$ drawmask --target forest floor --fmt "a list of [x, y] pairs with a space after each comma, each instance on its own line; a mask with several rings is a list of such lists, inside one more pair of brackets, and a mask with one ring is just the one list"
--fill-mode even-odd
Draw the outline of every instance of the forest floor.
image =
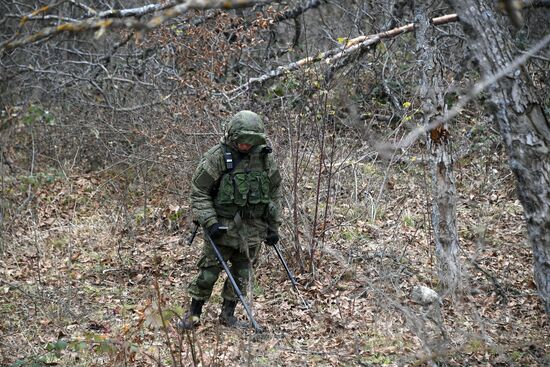
[[[265, 328], [262, 334], [220, 326], [217, 320], [221, 304], [219, 281], [199, 327], [190, 334], [182, 334], [172, 326], [188, 302], [185, 287], [195, 274], [201, 245], [200, 235], [190, 247], [184, 243], [192, 228], [188, 224], [186, 195], [177, 200], [154, 187], [149, 192], [145, 211], [143, 199], [131, 189], [119, 190], [117, 177], [109, 173], [67, 174], [47, 169], [30, 177], [6, 177], [2, 186], [6, 200], [15, 204], [2, 236], [0, 298], [0, 366], [164, 366], [171, 365], [192, 366], [417, 366], [430, 365], [469, 366], [550, 366], [550, 329], [533, 281], [531, 249], [527, 243], [521, 207], [514, 194], [514, 180], [498, 150], [483, 164], [468, 155], [457, 162], [458, 215], [461, 246], [459, 256], [463, 270], [462, 289], [453, 297], [445, 297], [440, 305], [423, 306], [411, 301], [411, 289], [418, 284], [438, 289], [434, 247], [430, 229], [426, 177], [420, 161], [406, 163], [388, 178], [383, 203], [376, 209], [361, 200], [336, 199], [328, 212], [324, 241], [318, 243], [313, 257], [314, 271], [300, 271], [300, 263], [309, 270], [311, 262], [308, 240], [303, 240], [300, 261], [287, 231], [280, 245], [298, 279], [300, 293], [310, 306], [304, 307], [274, 253], [265, 247], [257, 265], [250, 300], [256, 319]], [[237, 307], [240, 319], [247, 319], [241, 306]], [[375, 171], [385, 167], [366, 167]]]

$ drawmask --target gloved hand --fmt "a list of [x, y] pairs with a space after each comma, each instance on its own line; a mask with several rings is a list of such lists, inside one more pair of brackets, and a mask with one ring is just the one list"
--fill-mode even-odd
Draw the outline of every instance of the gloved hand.
[[278, 243], [279, 239], [278, 231], [270, 230], [268, 228], [266, 240], [265, 241], [267, 245], [272, 246], [273, 246]]
[[225, 232], [226, 232], [227, 228], [222, 226], [221, 224], [217, 222], [208, 227], [208, 233], [209, 235], [213, 240], [221, 238]]

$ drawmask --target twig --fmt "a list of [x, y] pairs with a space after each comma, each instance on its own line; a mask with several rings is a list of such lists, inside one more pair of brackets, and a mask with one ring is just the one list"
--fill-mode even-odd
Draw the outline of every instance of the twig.
[[[251, 78], [245, 83], [225, 93], [229, 95], [237, 93], [241, 93], [247, 90], [252, 84], [261, 84], [269, 80], [282, 75], [299, 69], [307, 65], [319, 62], [324, 60], [327, 64], [331, 64], [338, 60], [343, 58], [356, 51], [364, 49], [378, 43], [382, 39], [392, 38], [404, 33], [411, 32], [414, 28], [414, 22], [404, 26], [392, 29], [388, 31], [382, 32], [376, 34], [357, 37], [348, 41], [344, 46], [329, 50], [312, 57], [308, 57], [274, 69], [265, 74], [258, 77]], [[432, 25], [440, 25], [458, 21], [458, 14], [450, 14], [443, 16], [431, 19]]]
[[8, 207], [4, 202], [6, 197], [5, 192], [5, 179], [4, 164], [5, 160], [4, 147], [4, 143], [0, 148], [0, 208], [0, 256], [3, 256], [5, 248], [4, 231], [4, 208]]
[[97, 14], [97, 11], [90, 7], [85, 4], [83, 4], [74, 0], [69, 0], [70, 3], [85, 10], [90, 16], [93, 16]]
[[299, 16], [306, 12], [307, 10], [317, 8], [321, 4], [321, 0], [307, 0], [304, 4], [296, 6], [295, 8], [288, 10], [281, 14], [276, 16], [273, 20], [274, 22], [278, 22], [290, 19], [295, 19]]
[[162, 305], [162, 296], [160, 291], [160, 287], [158, 281], [157, 273], [155, 271], [154, 286], [157, 298], [157, 302], [158, 310], [161, 320], [162, 325], [162, 329], [165, 335], [167, 347], [168, 347], [173, 364], [173, 366], [177, 366], [175, 357], [175, 353], [172, 347], [172, 343], [170, 341], [170, 337], [168, 333], [166, 321], [163, 314]]
[[467, 257], [469, 262], [474, 265], [474, 267], [480, 271], [484, 274], [490, 279], [494, 286], [498, 295], [499, 295], [504, 302], [504, 303], [508, 303], [508, 298], [504, 289], [498, 281], [496, 277], [488, 271], [482, 268], [477, 261], [468, 257]]
[[98, 31], [97, 36], [101, 36], [106, 29], [121, 28], [133, 29], [140, 31], [149, 31], [159, 26], [168, 20], [174, 18], [183, 14], [190, 10], [225, 9], [233, 9], [246, 7], [250, 7], [261, 4], [268, 4], [276, 0], [253, 1], [255, 0], [189, 0], [171, 7], [167, 9], [147, 22], [144, 22], [132, 16], [143, 15], [161, 9], [161, 5], [155, 4], [140, 8], [124, 10], [117, 10], [105, 15], [103, 18], [97, 17], [75, 22], [66, 23], [51, 27], [46, 27], [35, 33], [27, 36], [6, 41], [0, 44], [0, 51], [8, 50], [23, 46], [64, 32], [69, 33], [76, 33], [88, 31]]
[[466, 94], [462, 95], [457, 104], [443, 117], [435, 119], [432, 123], [420, 126], [413, 130], [398, 144], [394, 146], [395, 149], [406, 148], [413, 144], [420, 136], [433, 129], [449, 121], [458, 115], [465, 106], [475, 97], [485, 89], [499, 80], [526, 62], [550, 43], [550, 33], [522, 55], [514, 60], [495, 74], [486, 77], [474, 85]]

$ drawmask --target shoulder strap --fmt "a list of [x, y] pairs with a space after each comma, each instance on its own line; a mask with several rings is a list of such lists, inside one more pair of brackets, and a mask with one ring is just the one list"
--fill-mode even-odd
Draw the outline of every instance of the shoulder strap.
[[228, 173], [230, 172], [234, 169], [234, 165], [232, 153], [227, 149], [227, 145], [223, 144], [224, 152], [224, 159], [226, 168], [226, 172], [224, 173]]
[[233, 160], [233, 156], [231, 151], [229, 151], [228, 146], [224, 143], [220, 143], [222, 150], [226, 169], [214, 183], [211, 190], [210, 195], [214, 198], [217, 196], [219, 189], [222, 177], [226, 174], [230, 173], [235, 167], [238, 162], [235, 163]]
[[226, 167], [226, 171], [223, 173], [226, 174], [232, 172], [238, 165], [242, 159], [242, 156], [238, 154], [234, 155], [229, 146], [223, 143], [224, 159]]
[[264, 169], [267, 170], [268, 170], [272, 167], [270, 167], [268, 165], [269, 160], [267, 159], [268, 155], [272, 153], [272, 151], [273, 151], [271, 147], [267, 145], [263, 146], [260, 152], [260, 154], [263, 160]]

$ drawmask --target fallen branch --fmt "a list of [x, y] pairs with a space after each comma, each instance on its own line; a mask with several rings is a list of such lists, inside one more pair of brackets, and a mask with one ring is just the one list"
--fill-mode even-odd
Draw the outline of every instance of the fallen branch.
[[[261, 84], [269, 80], [290, 72], [300, 69], [304, 66], [316, 63], [324, 60], [327, 64], [331, 64], [338, 60], [343, 58], [354, 52], [371, 46], [379, 42], [383, 39], [389, 39], [405, 33], [411, 32], [414, 28], [414, 22], [404, 26], [392, 29], [388, 31], [382, 32], [372, 35], [360, 36], [350, 40], [344, 46], [329, 50], [312, 57], [307, 57], [298, 61], [279, 67], [259, 77], [251, 78], [245, 83], [227, 92], [228, 95], [246, 91], [252, 84]], [[443, 16], [431, 19], [432, 25], [440, 25], [458, 21], [458, 14], [450, 14]]]

